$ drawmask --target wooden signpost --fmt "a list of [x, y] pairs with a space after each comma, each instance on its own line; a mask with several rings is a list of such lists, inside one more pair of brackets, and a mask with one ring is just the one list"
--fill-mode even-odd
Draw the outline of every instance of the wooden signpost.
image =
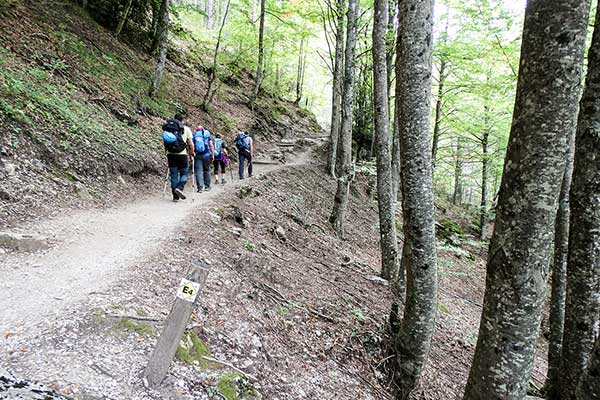
[[177, 290], [176, 299], [171, 311], [165, 323], [165, 325], [145, 370], [143, 376], [149, 387], [155, 387], [161, 383], [166, 375], [170, 365], [175, 355], [200, 293], [206, 281], [209, 270], [208, 263], [202, 260], [197, 261], [193, 261], [191, 268], [185, 279], [182, 279]]

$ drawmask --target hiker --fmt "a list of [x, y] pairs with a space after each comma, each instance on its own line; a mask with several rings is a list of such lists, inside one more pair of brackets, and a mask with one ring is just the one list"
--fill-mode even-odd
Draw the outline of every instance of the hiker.
[[193, 140], [195, 148], [194, 167], [194, 172], [196, 176], [197, 188], [197, 192], [199, 193], [203, 191], [210, 191], [211, 178], [210, 175], [211, 164], [214, 159], [213, 154], [214, 150], [210, 132], [209, 130], [204, 128], [202, 125], [198, 125], [193, 135]]
[[244, 179], [244, 165], [247, 160], [248, 167], [248, 177], [252, 177], [252, 159], [254, 146], [253, 145], [253, 140], [248, 133], [239, 130], [236, 139], [236, 146], [238, 150], [239, 162], [239, 179]]
[[227, 147], [220, 134], [215, 134], [214, 145], [213, 144], [214, 152], [213, 150], [214, 166], [215, 184], [219, 184], [219, 168], [220, 170], [221, 180], [221, 184], [225, 184], [225, 172], [226, 168], [229, 163], [228, 155], [228, 151]]
[[191, 164], [194, 151], [194, 145], [190, 128], [183, 125], [183, 115], [178, 113], [171, 119], [167, 120], [163, 127], [163, 142], [166, 151], [173, 198], [174, 203], [181, 199], [187, 199], [183, 191], [188, 178], [189, 161]]

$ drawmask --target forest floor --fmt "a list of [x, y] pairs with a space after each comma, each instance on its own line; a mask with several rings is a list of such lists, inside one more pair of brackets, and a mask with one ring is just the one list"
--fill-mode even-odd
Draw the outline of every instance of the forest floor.
[[[74, 399], [234, 399], [227, 390], [232, 381], [239, 391], [251, 386], [267, 399], [388, 399], [390, 386], [384, 367], [389, 363], [387, 318], [394, 295], [385, 281], [377, 278], [379, 261], [376, 204], [368, 193], [370, 184], [360, 173], [352, 189], [347, 240], [337, 239], [326, 222], [335, 190], [335, 182], [324, 174], [322, 166], [308, 163], [304, 149], [294, 163], [261, 171], [252, 180], [230, 182], [176, 204], [160, 197], [160, 185], [155, 184], [152, 195], [129, 199], [126, 204], [104, 210], [82, 210], [36, 224], [21, 226], [16, 230], [51, 237], [50, 247], [30, 254], [10, 252], [0, 256], [3, 295], [0, 301], [0, 380], [13, 376], [43, 383], [54, 391]], [[476, 341], [484, 285], [485, 245], [465, 235], [457, 245], [439, 241], [440, 300], [436, 335], [421, 387], [413, 397], [421, 399], [460, 399]], [[244, 372], [246, 379], [227, 366], [179, 355], [160, 390], [145, 389], [140, 377], [174, 298], [174, 291], [193, 259], [206, 258], [212, 267], [198, 307], [188, 328], [199, 340], [198, 352], [225, 362]], [[438, 220], [461, 220], [450, 208], [438, 207]], [[540, 350], [533, 382], [539, 384], [543, 376], [543, 354]]]

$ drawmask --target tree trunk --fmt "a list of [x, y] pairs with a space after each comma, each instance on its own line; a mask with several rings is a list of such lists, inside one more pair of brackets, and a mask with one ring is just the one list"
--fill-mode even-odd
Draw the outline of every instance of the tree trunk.
[[577, 389], [576, 396], [577, 400], [596, 400], [600, 399], [600, 337], [597, 339], [586, 370], [580, 380]]
[[[560, 376], [561, 380], [560, 390], [562, 399], [571, 399], [575, 397], [576, 386], [589, 360], [597, 334], [597, 325], [600, 315], [600, 126], [600, 95], [598, 91], [600, 86], [600, 20], [596, 19], [592, 41], [588, 54], [588, 70], [585, 89], [581, 101], [575, 143], [574, 166], [570, 195], [570, 221], [564, 330]], [[596, 18], [600, 18], [600, 8], [596, 14]], [[600, 380], [596, 375], [595, 380]]]
[[344, 45], [344, 4], [343, 0], [337, 0], [336, 5], [337, 18], [336, 29], [336, 36], [335, 53], [333, 74], [332, 97], [332, 109], [330, 139], [330, 145], [327, 168], [331, 176], [336, 177], [336, 169], [341, 122], [341, 104], [342, 92]]
[[[482, 135], [481, 145], [482, 147], [482, 170], [481, 193], [480, 209], [479, 234], [481, 239], [484, 240], [486, 232], [487, 222], [488, 181], [489, 155], [488, 157], [489, 135], [489, 128], [487, 125]], [[483, 108], [486, 115], [489, 113], [489, 108], [487, 106]]]
[[406, 304], [400, 329], [395, 339], [395, 344], [398, 367], [396, 382], [399, 389], [399, 398], [406, 399], [417, 383], [427, 359], [435, 326], [437, 303], [437, 281], [434, 218], [430, 139], [430, 114], [433, 20], [433, 0], [402, 0], [400, 4], [400, 16], [397, 42], [396, 73], [396, 111], [398, 115], [398, 129], [400, 141], [401, 184], [404, 233], [405, 237], [402, 255], [402, 269], [406, 271]]
[[569, 134], [575, 123], [584, 45], [590, 2], [578, 0], [528, 1], [525, 14], [520, 67], [513, 119], [498, 202], [496, 220], [489, 248], [485, 295], [477, 345], [464, 398], [470, 400], [523, 399], [526, 394], [532, 367], [544, 301], [548, 266], [560, 184], [564, 171]]
[[574, 145], [575, 134], [574, 129], [570, 136], [566, 164], [559, 197], [559, 203], [555, 225], [554, 246], [554, 255], [552, 267], [552, 278], [549, 323], [550, 333], [548, 351], [548, 366], [547, 377], [544, 387], [545, 397], [550, 400], [557, 400], [561, 397], [559, 392], [560, 378], [560, 365], [563, 336], [566, 288], [566, 269], [568, 250], [569, 226], [569, 194], [573, 169]]
[[399, 262], [395, 222], [395, 198], [393, 194], [390, 146], [389, 117], [388, 100], [389, 102], [386, 56], [386, 42], [388, 7], [388, 0], [375, 0], [373, 32], [373, 65], [374, 93], [373, 98], [375, 115], [374, 119], [376, 143], [377, 169], [377, 186], [379, 213], [380, 237], [380, 245], [382, 254], [381, 277], [390, 281], [395, 281], [398, 274]]
[[[392, 159], [391, 163], [393, 183], [393, 193], [396, 200], [398, 203], [401, 199], [401, 193], [400, 186], [401, 182], [400, 169], [400, 140], [398, 128], [398, 112], [395, 106], [394, 111], [392, 133]], [[396, 105], [398, 101], [396, 96]]]
[[354, 78], [355, 56], [358, 4], [358, 0], [348, 0], [347, 23], [347, 39], [345, 48], [344, 77], [342, 100], [342, 120], [340, 132], [339, 155], [338, 163], [340, 164], [337, 173], [337, 188], [332, 213], [330, 217], [330, 222], [334, 228], [338, 237], [344, 238], [344, 219], [347, 208], [350, 184], [353, 178], [354, 170], [352, 163], [352, 131], [353, 115], [354, 93]]
[[132, 6], [133, 0], [128, 0], [125, 10], [125, 11], [117, 27], [115, 33], [116, 38], [120, 35], [123, 28], [129, 16], [130, 11]]
[[160, 11], [160, 17], [159, 26], [157, 31], [158, 43], [158, 56], [153, 81], [149, 93], [150, 97], [155, 96], [159, 91], [166, 63], [168, 43], [169, 10], [169, 0], [162, 0]]
[[297, 72], [296, 89], [296, 96], [295, 103], [297, 106], [300, 102], [302, 95], [302, 80], [304, 65], [303, 59], [305, 38], [304, 39], [304, 35], [301, 39], [298, 60]]
[[463, 203], [462, 169], [463, 164], [462, 157], [462, 141], [460, 137], [457, 137], [455, 160], [454, 183], [454, 189], [452, 199], [452, 203], [455, 205], [459, 205]]
[[447, 61], [443, 57], [440, 63], [439, 78], [434, 117], [434, 124], [432, 144], [432, 168], [435, 173], [435, 168], [438, 146], [439, 141], [441, 120], [442, 116], [443, 94], [446, 69]]
[[263, 77], [264, 55], [264, 36], [265, 18], [265, 14], [266, 0], [260, 0], [259, 34], [258, 51], [258, 60], [256, 74], [256, 81], [251, 100], [251, 104], [254, 104], [260, 90], [262, 83]]
[[212, 0], [206, 0], [206, 11], [205, 9], [206, 15], [206, 26], [209, 30], [214, 28], [214, 1]]
[[217, 79], [217, 69], [218, 67], [217, 58], [222, 38], [222, 33], [226, 22], [231, 0], [227, 0], [226, 6], [224, 14], [219, 30], [218, 34], [217, 41], [213, 55], [213, 61], [206, 93], [202, 108], [207, 112], [214, 97], [214, 93], [217, 89], [213, 90], [214, 83]]
[[[158, 14], [156, 25], [156, 30], [153, 39], [150, 52], [152, 55], [156, 55], [159, 51], [159, 47], [165, 42], [165, 48], [168, 34], [169, 14], [169, 0], [162, 0]], [[166, 48], [165, 49], [165, 59], [166, 57]]]

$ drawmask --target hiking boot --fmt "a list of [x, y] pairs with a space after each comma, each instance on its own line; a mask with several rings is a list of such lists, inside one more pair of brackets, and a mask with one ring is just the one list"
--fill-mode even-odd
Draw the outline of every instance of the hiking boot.
[[173, 202], [177, 202], [179, 201], [179, 197], [178, 197], [174, 195], [172, 200]]
[[219, 180], [217, 180], [219, 179], [215, 180], [215, 185], [218, 185], [219, 184]]
[[212, 189], [210, 187], [206, 187], [204, 190], [207, 192], [208, 192]]
[[225, 184], [226, 182], [225, 178], [222, 178], [221, 180], [221, 184]]
[[177, 188], [173, 191], [175, 191], [175, 195], [176, 193], [180, 199], [184, 199], [185, 201], [186, 197], [182, 190], [178, 188]]

